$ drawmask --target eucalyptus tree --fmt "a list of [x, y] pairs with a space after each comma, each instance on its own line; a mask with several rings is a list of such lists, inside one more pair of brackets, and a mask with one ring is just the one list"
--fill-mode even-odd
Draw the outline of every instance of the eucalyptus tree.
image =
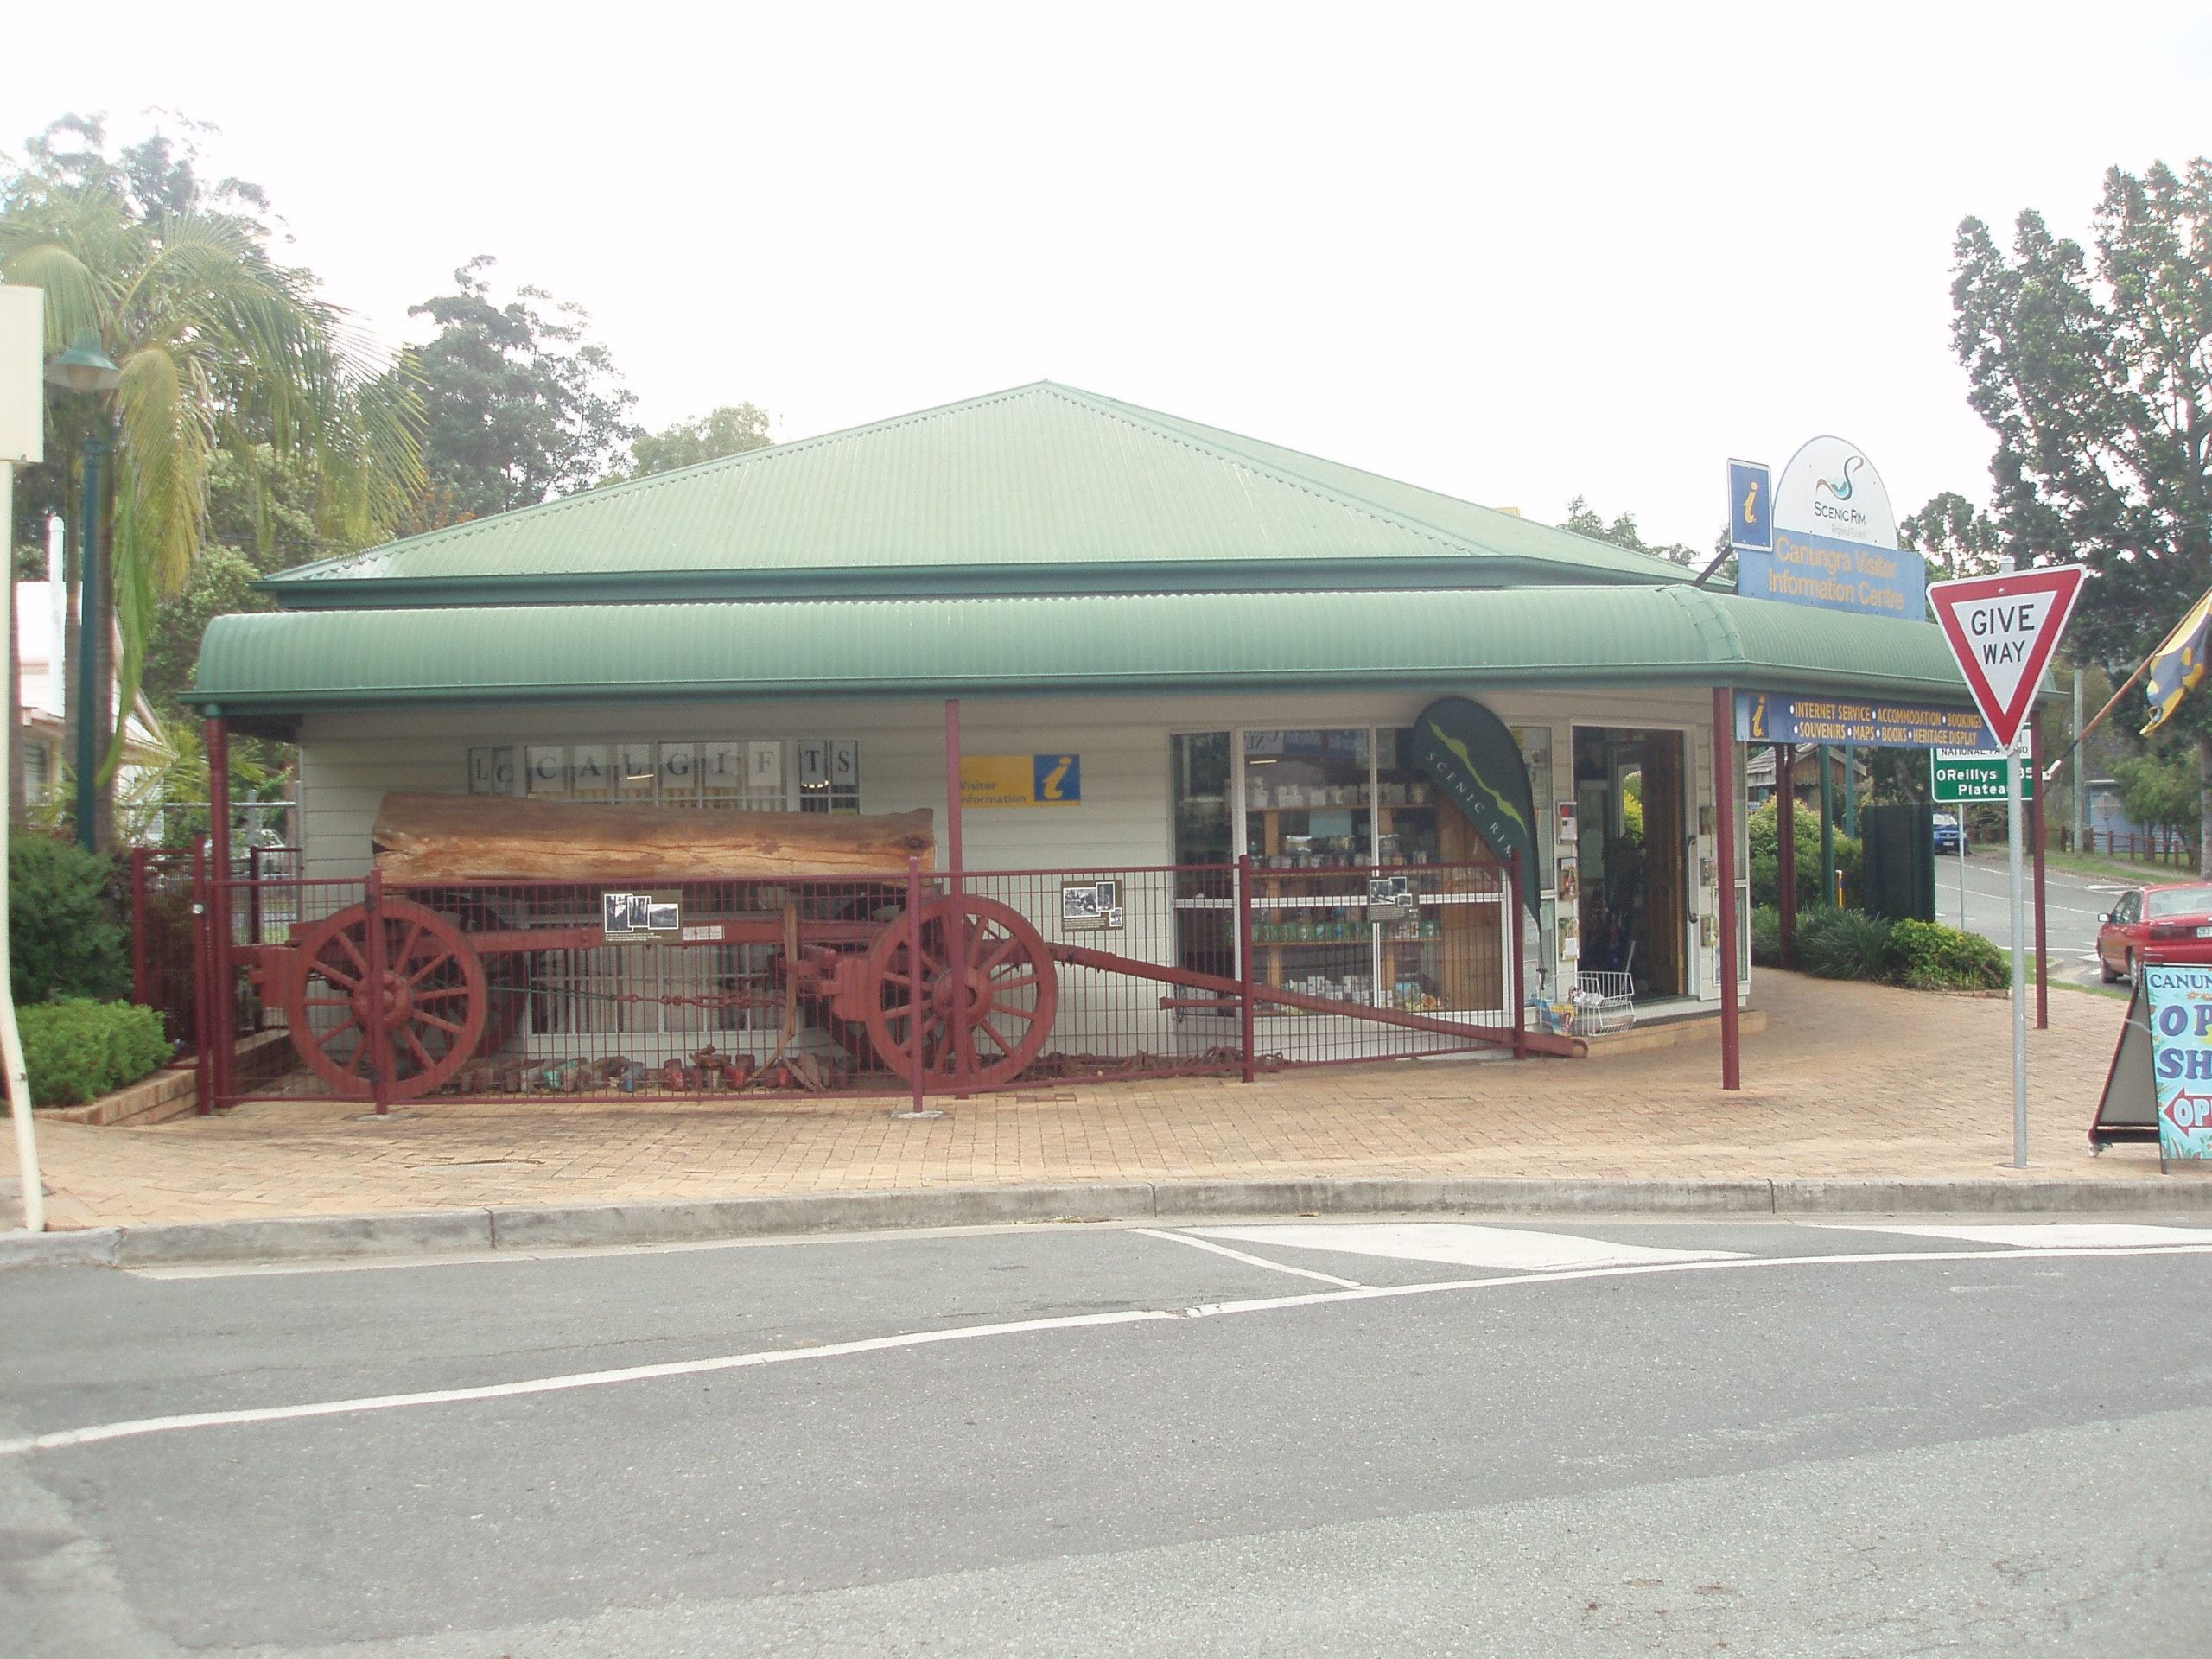
[[[2018, 215], [2009, 254], [1980, 219], [1961, 221], [1955, 243], [1954, 344], [1970, 380], [1970, 404], [1993, 431], [1994, 515], [2005, 550], [2021, 562], [2077, 559], [2092, 571], [2069, 642], [2083, 656], [2126, 674], [2212, 583], [2212, 160], [2199, 157], [2178, 169], [2159, 163], [2138, 176], [2115, 168], [2107, 174], [2088, 246], [2058, 234], [2032, 209]], [[2212, 693], [2202, 690], [2185, 700], [2170, 727], [2196, 735], [2205, 830], [2212, 831]]]
[[[111, 836], [114, 778], [161, 600], [180, 590], [206, 543], [208, 481], [217, 452], [305, 468], [319, 526], [336, 543], [358, 546], [397, 528], [422, 493], [420, 396], [411, 361], [378, 353], [341, 310], [324, 300], [313, 273], [276, 259], [258, 193], [230, 181], [203, 188], [190, 162], [163, 144], [136, 146], [121, 163], [107, 161], [98, 124], [71, 119], [34, 141], [26, 164], [0, 177], [0, 279], [44, 289], [49, 348], [57, 350], [90, 334], [120, 370], [120, 385], [102, 398], [50, 391], [48, 492], [70, 523], [72, 581], [80, 564], [79, 488], [89, 444], [112, 442], [115, 460], [101, 472], [102, 582], [79, 599], [121, 639], [113, 685], [96, 685], [92, 709], [71, 710], [103, 734], [99, 836]], [[72, 152], [54, 141], [66, 132], [86, 141]]]

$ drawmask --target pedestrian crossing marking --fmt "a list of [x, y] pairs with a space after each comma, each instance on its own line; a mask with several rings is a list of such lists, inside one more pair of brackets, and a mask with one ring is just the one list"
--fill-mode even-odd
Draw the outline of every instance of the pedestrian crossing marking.
[[2212, 1243], [2212, 1229], [2139, 1224], [2042, 1223], [1998, 1224], [1823, 1224], [1846, 1230], [1886, 1233], [2021, 1248], [2124, 1249]]
[[1236, 1243], [1485, 1268], [1532, 1272], [1741, 1258], [1745, 1252], [1667, 1249], [1576, 1236], [1458, 1223], [1391, 1224], [1252, 1225], [1182, 1229], [1187, 1234]]

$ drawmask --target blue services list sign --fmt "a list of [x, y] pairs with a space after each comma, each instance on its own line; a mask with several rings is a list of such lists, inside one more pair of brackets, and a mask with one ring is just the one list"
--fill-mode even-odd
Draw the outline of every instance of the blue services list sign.
[[1927, 567], [1921, 555], [1786, 529], [1774, 531], [1772, 551], [1739, 550], [1738, 591], [1742, 595], [1820, 607], [1921, 620], [1926, 616]]
[[1931, 748], [2000, 753], [1982, 716], [1974, 709], [1883, 702], [1783, 696], [1755, 691], [1736, 691], [1736, 735], [1740, 741], [1760, 743], [1853, 744], [1864, 747]]
[[2212, 1159], [2212, 966], [2146, 964], [2140, 969], [2150, 1011], [2155, 1090], [2161, 1161]]

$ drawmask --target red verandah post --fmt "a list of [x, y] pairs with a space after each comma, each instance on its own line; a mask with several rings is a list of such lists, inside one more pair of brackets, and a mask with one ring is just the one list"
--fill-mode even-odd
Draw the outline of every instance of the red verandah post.
[[207, 880], [207, 838], [195, 838], [192, 849], [191, 976], [194, 982], [193, 1020], [194, 1075], [198, 1115], [211, 1115], [213, 1109], [213, 1046], [211, 1010], [214, 1001], [209, 941], [212, 927], [213, 896]]
[[375, 1112], [382, 1116], [389, 1111], [391, 1052], [385, 1023], [386, 944], [383, 925], [383, 880], [381, 871], [372, 867], [365, 882], [365, 911], [368, 944], [366, 972], [368, 980], [364, 996], [368, 1015], [362, 1020], [363, 1041], [369, 1045], [368, 1058]]
[[1242, 1080], [1248, 1084], [1255, 1081], [1256, 1069], [1254, 988], [1253, 864], [1249, 853], [1239, 855], [1236, 868], [1236, 915], [1240, 995], [1240, 1045]]
[[946, 925], [947, 975], [950, 976], [953, 1071], [956, 1099], [968, 1098], [969, 1022], [967, 990], [968, 942], [963, 905], [960, 702], [951, 697], [945, 702], [945, 738], [948, 804], [948, 852], [950, 900]]
[[1781, 966], [1793, 969], [1796, 967], [1795, 946], [1796, 909], [1794, 766], [1794, 745], [1774, 745], [1777, 822], [1777, 894]]
[[1732, 692], [1729, 687], [1714, 687], [1713, 696], [1717, 867], [1720, 912], [1719, 922], [1722, 1053], [1722, 1086], [1725, 1091], [1740, 1089], [1740, 1053], [1738, 986], [1740, 975], [1738, 959], [1735, 795], [1735, 743]]
[[132, 912], [131, 929], [132, 948], [132, 1001], [138, 1006], [150, 1006], [151, 999], [148, 905], [148, 863], [150, 855], [144, 848], [133, 848], [130, 855], [130, 881]]
[[2039, 709], [2031, 717], [2030, 764], [2036, 784], [2034, 797], [2029, 804], [2029, 832], [2033, 863], [2034, 937], [2037, 958], [2036, 982], [2036, 1028], [2048, 1029], [2048, 962], [2045, 842], [2046, 827], [2042, 785], [2042, 719]]
[[1516, 1060], [1526, 1057], [1525, 968], [1525, 918], [1522, 903], [1522, 855], [1517, 848], [1509, 852], [1506, 901], [1511, 907], [1511, 961], [1508, 981], [1511, 1003], [1512, 1052]]
[[235, 1073], [234, 1048], [238, 1022], [237, 991], [231, 969], [234, 902], [232, 872], [230, 771], [227, 720], [218, 715], [207, 719], [205, 736], [210, 773], [209, 861], [212, 886], [209, 995], [215, 1004], [209, 1030], [213, 1041], [212, 1077], [215, 1096], [226, 1101], [232, 1096]]
[[925, 1110], [924, 1045], [923, 1035], [925, 1011], [921, 917], [922, 889], [918, 857], [910, 856], [909, 863], [906, 912], [910, 1014], [909, 1044], [911, 1053], [912, 1109], [918, 1116]]

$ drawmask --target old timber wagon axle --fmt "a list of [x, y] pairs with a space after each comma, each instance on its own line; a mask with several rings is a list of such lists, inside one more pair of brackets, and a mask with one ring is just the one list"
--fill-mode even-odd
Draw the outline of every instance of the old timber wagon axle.
[[[929, 811], [874, 817], [544, 804], [498, 796], [386, 795], [373, 830], [377, 867], [389, 884], [374, 926], [365, 901], [299, 927], [289, 944], [246, 947], [247, 965], [264, 999], [282, 1008], [302, 1061], [344, 1096], [369, 1097], [378, 1040], [385, 1046], [391, 1098], [412, 1098], [447, 1087], [514, 1043], [534, 990], [532, 963], [550, 952], [601, 950], [632, 931], [604, 905], [609, 889], [635, 888], [653, 950], [759, 950], [769, 960], [766, 987], [705, 1000], [781, 1011], [785, 1041], [801, 1004], [855, 1061], [912, 1082], [918, 1055], [925, 1086], [942, 1089], [959, 1076], [986, 1089], [1017, 1077], [1045, 1046], [1058, 1001], [1058, 981], [1045, 940], [1018, 911], [988, 898], [925, 892], [917, 928], [908, 911], [910, 860], [931, 869], [935, 849]], [[668, 928], [651, 901], [655, 887], [674, 887]]]

